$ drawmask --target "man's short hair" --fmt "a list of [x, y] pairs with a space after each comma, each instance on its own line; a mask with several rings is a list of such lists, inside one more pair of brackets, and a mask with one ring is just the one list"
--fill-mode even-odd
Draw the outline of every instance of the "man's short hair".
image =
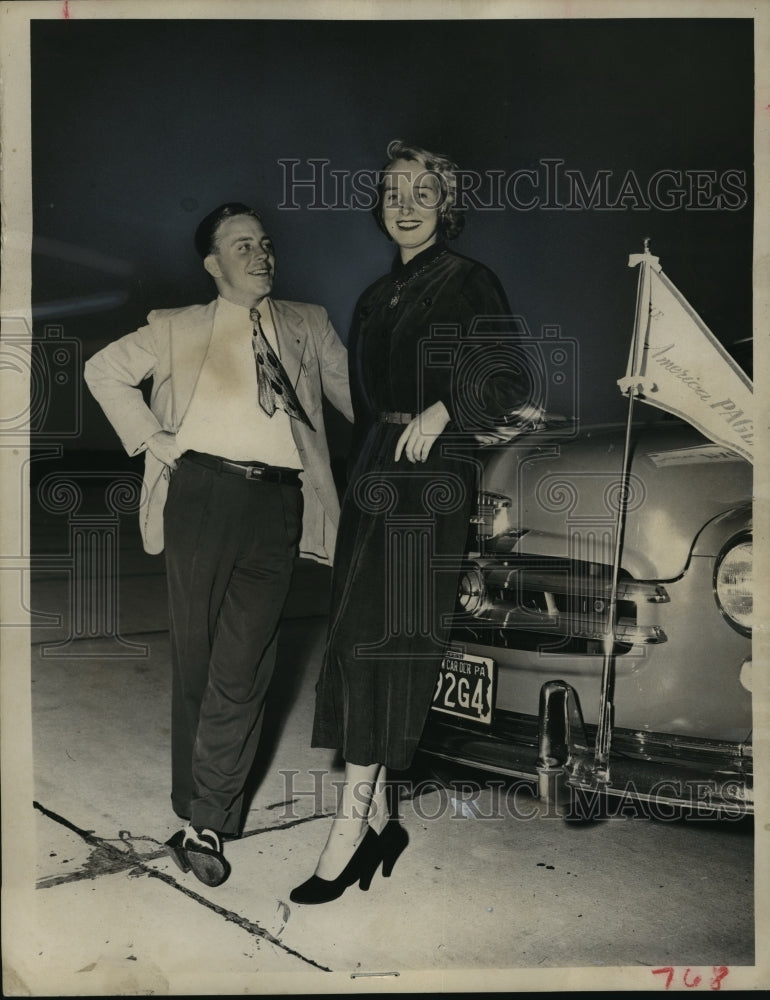
[[199, 255], [204, 259], [217, 250], [216, 236], [219, 227], [223, 221], [234, 216], [245, 215], [253, 218], [263, 225], [260, 215], [252, 208], [242, 203], [226, 203], [215, 209], [204, 218], [197, 227], [194, 238], [195, 246]]

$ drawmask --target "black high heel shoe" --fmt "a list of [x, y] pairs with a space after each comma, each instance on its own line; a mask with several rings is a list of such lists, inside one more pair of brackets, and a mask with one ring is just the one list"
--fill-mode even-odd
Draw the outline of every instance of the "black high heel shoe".
[[390, 876], [397, 860], [408, 844], [409, 838], [407, 831], [393, 818], [388, 823], [378, 837], [379, 855], [382, 861], [382, 875], [386, 878]]
[[292, 902], [304, 904], [320, 904], [339, 898], [348, 887], [358, 882], [362, 891], [368, 891], [372, 877], [381, 857], [377, 835], [370, 827], [360, 844], [341, 873], [333, 880], [324, 879], [314, 875], [291, 891], [290, 898]]

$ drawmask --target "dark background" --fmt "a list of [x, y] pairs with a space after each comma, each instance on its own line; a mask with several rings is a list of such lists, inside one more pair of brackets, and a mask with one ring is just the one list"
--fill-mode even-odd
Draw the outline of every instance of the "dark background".
[[[300, 159], [297, 175], [310, 176], [309, 158], [327, 158], [333, 170], [378, 169], [394, 136], [446, 153], [467, 170], [513, 172], [556, 156], [591, 180], [598, 170], [611, 170], [610, 190], [616, 192], [626, 171], [633, 170], [643, 187], [656, 170], [745, 170], [750, 200], [740, 211], [553, 209], [474, 211], [454, 248], [491, 266], [534, 335], [549, 324], [578, 344], [580, 418], [585, 421], [623, 418], [624, 402], [615, 381], [624, 374], [634, 313], [636, 270], [627, 268], [628, 253], [641, 251], [646, 236], [668, 275], [727, 348], [752, 333], [753, 26], [751, 20], [631, 20], [451, 21], [37, 21], [31, 25], [34, 234], [33, 255], [33, 312], [37, 337], [52, 323], [81, 345], [81, 361], [108, 342], [141, 325], [150, 309], [208, 301], [216, 293], [191, 244], [199, 219], [222, 201], [243, 200], [262, 211], [279, 255], [275, 296], [322, 303], [345, 340], [356, 297], [389, 266], [394, 251], [365, 210], [310, 210], [311, 192], [298, 190], [299, 210], [279, 209], [284, 200], [282, 159]], [[45, 429], [69, 449], [118, 449], [117, 439], [87, 391], [77, 401], [78, 373], [45, 410]], [[343, 421], [331, 420], [332, 449], [346, 450]]]

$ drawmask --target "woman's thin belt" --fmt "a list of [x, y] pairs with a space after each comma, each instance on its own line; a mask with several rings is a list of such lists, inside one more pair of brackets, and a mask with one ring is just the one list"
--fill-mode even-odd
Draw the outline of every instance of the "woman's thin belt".
[[378, 421], [384, 423], [405, 425], [410, 423], [417, 415], [416, 413], [406, 412], [380, 412], [378, 415]]

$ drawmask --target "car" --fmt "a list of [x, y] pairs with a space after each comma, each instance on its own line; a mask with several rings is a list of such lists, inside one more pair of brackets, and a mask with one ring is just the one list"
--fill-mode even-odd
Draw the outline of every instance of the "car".
[[[459, 586], [451, 643], [442, 665], [419, 753], [446, 779], [468, 767], [528, 783], [561, 814], [572, 815], [579, 801], [582, 816], [600, 801], [645, 803], [659, 813], [740, 817], [752, 813], [752, 465], [736, 453], [703, 437], [693, 426], [668, 416], [632, 424], [631, 450], [614, 614], [612, 604], [617, 509], [626, 425], [595, 425], [570, 435], [549, 426], [485, 451], [484, 472]], [[613, 643], [608, 642], [611, 616], [615, 619]]]

